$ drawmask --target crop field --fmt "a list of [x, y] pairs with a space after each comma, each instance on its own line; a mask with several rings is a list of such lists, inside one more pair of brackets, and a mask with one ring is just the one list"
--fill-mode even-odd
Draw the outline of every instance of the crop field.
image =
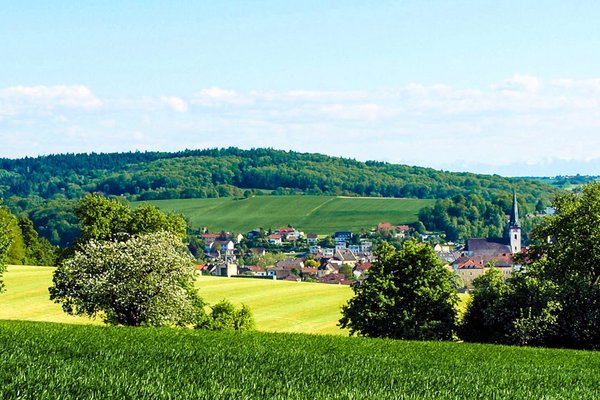
[[341, 317], [340, 308], [352, 295], [352, 290], [347, 286], [300, 282], [278, 281], [257, 279], [227, 278], [206, 276], [199, 278], [197, 285], [201, 295], [209, 303], [213, 304], [225, 298], [238, 305], [242, 303], [246, 304], [252, 309], [258, 330], [274, 332], [292, 332], [347, 335], [347, 331], [342, 331], [336, 324]]
[[129, 328], [13, 321], [0, 321], [0, 399], [90, 399], [121, 398], [150, 399], [579, 399], [600, 399], [598, 380], [600, 369], [600, 352], [526, 348], [456, 343], [396, 341], [319, 335], [196, 331], [183, 329]]
[[[351, 289], [347, 286], [252, 279], [212, 277], [208, 276], [197, 279], [197, 286], [201, 295], [208, 303], [213, 304], [225, 298], [238, 305], [245, 302], [253, 311], [258, 330], [264, 331], [318, 333], [345, 335], [336, 325], [340, 317], [340, 308], [352, 295]], [[0, 319], [81, 323], [102, 323], [87, 318], [70, 316], [64, 313], [59, 305], [49, 301], [48, 287], [52, 285], [52, 267], [10, 266], [4, 276], [7, 292], [0, 294]]]
[[339, 230], [349, 230], [356, 231], [373, 228], [380, 222], [390, 222], [394, 224], [405, 224], [417, 221], [419, 210], [426, 206], [433, 205], [435, 200], [380, 198], [355, 198], [324, 196], [257, 196], [246, 199], [225, 198], [209, 199], [196, 199], [162, 200], [147, 202], [155, 205], [164, 211], [172, 211], [184, 214], [195, 228], [206, 227], [212, 231], [225, 230], [239, 232], [245, 232], [258, 227], [269, 228], [292, 225], [301, 229], [308, 233], [329, 234]]
[[[269, 332], [288, 332], [347, 335], [347, 331], [341, 329], [336, 325], [340, 317], [340, 308], [352, 295], [352, 291], [348, 286], [311, 283], [253, 279], [200, 276], [196, 284], [202, 297], [210, 304], [214, 304], [223, 299], [227, 299], [238, 306], [243, 303], [252, 309], [258, 330]], [[59, 322], [83, 324], [100, 324], [101, 320], [92, 320], [88, 318], [71, 316], [63, 312], [60, 306], [49, 300], [48, 288], [52, 283], [52, 267], [10, 266], [4, 276], [7, 292], [0, 294], [0, 320], [18, 320]], [[468, 295], [458, 295], [462, 297], [459, 306], [460, 311], [464, 311]]]

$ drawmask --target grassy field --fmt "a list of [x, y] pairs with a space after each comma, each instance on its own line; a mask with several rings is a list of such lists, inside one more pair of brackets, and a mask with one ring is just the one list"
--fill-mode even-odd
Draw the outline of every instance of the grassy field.
[[295, 334], [217, 332], [174, 329], [128, 328], [8, 321], [0, 321], [0, 399], [104, 399], [108, 398], [161, 399], [486, 399], [599, 399], [600, 352], [593, 352], [434, 342], [416, 342]]
[[[225, 297], [235, 304], [246, 303], [253, 311], [258, 330], [264, 331], [345, 334], [336, 325], [340, 317], [340, 308], [352, 295], [351, 289], [347, 286], [251, 279], [211, 277], [200, 277], [196, 283], [203, 298], [212, 305]], [[4, 276], [7, 291], [0, 295], [0, 319], [81, 323], [100, 323], [87, 318], [70, 316], [64, 313], [59, 305], [49, 301], [48, 287], [52, 285], [52, 267], [10, 266]]]
[[[211, 305], [225, 298], [237, 305], [246, 304], [253, 310], [258, 330], [270, 332], [290, 332], [347, 335], [347, 331], [341, 331], [337, 325], [340, 316], [340, 308], [352, 295], [351, 289], [347, 286], [252, 279], [201, 276], [197, 281], [197, 286], [202, 297]], [[0, 320], [18, 320], [97, 324], [102, 321], [87, 318], [70, 316], [64, 313], [59, 305], [49, 301], [48, 287], [52, 285], [52, 267], [10, 266], [4, 276], [7, 292], [0, 294]], [[460, 311], [464, 310], [467, 299], [467, 295], [461, 295]]]
[[7, 291], [0, 295], [0, 319], [61, 322], [74, 323], [92, 323], [96, 322], [86, 318], [71, 316], [63, 312], [61, 306], [49, 300], [48, 288], [52, 285], [52, 279], [53, 267], [9, 266], [3, 277]]
[[197, 199], [163, 200], [149, 202], [163, 210], [181, 213], [189, 219], [193, 226], [197, 228], [206, 226], [212, 231], [226, 230], [240, 232], [245, 232], [258, 227], [275, 228], [290, 224], [307, 232], [323, 234], [330, 234], [338, 230], [347, 230], [358, 231], [363, 228], [367, 229], [375, 227], [380, 222], [390, 222], [396, 224], [411, 223], [417, 221], [419, 210], [426, 206], [433, 205], [435, 200], [379, 198], [354, 198], [323, 196], [258, 196], [245, 199], [224, 198], [212, 199]]
[[340, 285], [330, 285], [313, 283], [234, 278], [226, 278], [206, 276], [199, 279], [197, 285], [203, 298], [213, 304], [225, 298], [237, 304], [246, 303], [253, 311], [258, 330], [276, 332], [292, 332], [347, 335], [347, 331], [342, 331], [336, 324], [341, 316], [340, 308], [352, 295], [351, 287]]

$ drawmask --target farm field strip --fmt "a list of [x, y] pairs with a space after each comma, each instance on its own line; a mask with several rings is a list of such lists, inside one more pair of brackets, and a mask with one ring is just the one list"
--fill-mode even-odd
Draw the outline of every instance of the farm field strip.
[[212, 231], [225, 230], [243, 232], [259, 227], [274, 228], [290, 224], [310, 233], [329, 234], [338, 230], [347, 230], [358, 231], [375, 227], [380, 222], [389, 222], [399, 224], [411, 223], [417, 221], [419, 209], [433, 204], [435, 200], [382, 198], [363, 198], [320, 196], [256, 196], [246, 199], [229, 198], [162, 200], [146, 202], [155, 205], [164, 211], [173, 211], [185, 215], [194, 227], [207, 227]]
[[[198, 279], [196, 284], [202, 297], [211, 305], [225, 298], [236, 304], [246, 303], [253, 311], [258, 330], [264, 331], [322, 333], [343, 335], [347, 333], [339, 329], [336, 324], [340, 317], [340, 308], [352, 295], [351, 289], [345, 286], [252, 279], [211, 277], [205, 276]], [[0, 294], [0, 319], [81, 323], [102, 323], [88, 318], [70, 316], [63, 312], [60, 305], [54, 303], [49, 300], [48, 288], [52, 283], [53, 267], [10, 266], [4, 276], [7, 292]]]
[[397, 341], [317, 335], [196, 331], [183, 329], [110, 327], [13, 321], [0, 321], [0, 398], [38, 399], [119, 398], [160, 399], [487, 399], [600, 399], [598, 380], [600, 357], [599, 352], [512, 347], [458, 343]]

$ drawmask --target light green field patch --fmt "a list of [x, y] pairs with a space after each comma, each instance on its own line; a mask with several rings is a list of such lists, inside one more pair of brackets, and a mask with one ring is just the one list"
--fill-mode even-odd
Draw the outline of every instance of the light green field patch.
[[[209, 303], [213, 304], [225, 298], [236, 304], [246, 303], [253, 310], [258, 330], [265, 331], [345, 334], [336, 325], [340, 315], [340, 307], [351, 297], [352, 292], [348, 286], [329, 285], [323, 284], [252, 279], [209, 277], [199, 277], [197, 284], [202, 297]], [[52, 267], [10, 266], [4, 275], [7, 292], [0, 294], [0, 319], [78, 323], [101, 323], [87, 318], [70, 316], [63, 312], [60, 306], [49, 300], [48, 288], [52, 283]]]
[[92, 323], [96, 322], [88, 318], [71, 316], [63, 312], [61, 306], [49, 300], [48, 288], [52, 285], [52, 278], [54, 267], [9, 266], [4, 276], [6, 291], [0, 295], [0, 319], [59, 322], [70, 323]]
[[419, 209], [433, 204], [435, 200], [383, 198], [364, 198], [321, 196], [299, 196], [258, 196], [245, 199], [224, 198], [212, 199], [196, 199], [162, 200], [149, 202], [163, 210], [181, 213], [189, 219], [193, 227], [207, 227], [212, 231], [226, 230], [240, 232], [245, 232], [258, 227], [269, 228], [292, 225], [301, 229], [308, 233], [329, 234], [339, 230], [348, 230], [357, 231], [374, 228], [379, 222], [390, 222], [394, 224], [407, 224], [417, 221]]
[[203, 298], [213, 304], [225, 298], [238, 305], [244, 303], [252, 309], [257, 325], [258, 330], [277, 332], [296, 332], [330, 334], [348, 334], [339, 329], [336, 325], [341, 316], [340, 308], [352, 295], [352, 291], [348, 286], [298, 282], [278, 281], [257, 279], [229, 278], [206, 276], [199, 279], [197, 285]]

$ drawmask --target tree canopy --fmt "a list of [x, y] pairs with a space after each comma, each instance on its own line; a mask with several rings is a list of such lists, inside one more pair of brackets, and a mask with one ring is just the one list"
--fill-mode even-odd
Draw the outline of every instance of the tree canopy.
[[350, 329], [351, 334], [358, 334], [363, 336], [402, 339], [435, 340], [447, 340], [452, 338], [455, 328], [457, 312], [455, 308], [458, 298], [451, 281], [451, 274], [437, 257], [431, 246], [410, 241], [404, 242], [399, 252], [385, 242], [377, 249], [377, 260], [369, 271], [366, 279], [359, 285], [353, 286], [354, 296], [342, 309], [343, 316], [340, 320], [340, 327]]
[[75, 209], [75, 213], [80, 221], [81, 234], [80, 241], [86, 242], [91, 239], [102, 240], [112, 240], [123, 234], [134, 235], [163, 231], [169, 232], [181, 238], [185, 237], [187, 225], [185, 220], [181, 215], [164, 213], [154, 206], [150, 205], [142, 205], [132, 210], [126, 203], [114, 198], [107, 198], [98, 194], [87, 194], [78, 203]]
[[194, 265], [180, 239], [170, 232], [155, 232], [137, 236], [133, 236], [123, 241], [102, 241], [91, 239], [81, 246], [72, 257], [64, 261], [54, 273], [53, 285], [50, 289], [50, 299], [61, 304], [65, 312], [76, 315], [100, 316], [107, 323], [133, 326], [148, 325], [156, 326], [171, 325], [198, 325], [205, 316], [203, 309], [204, 304], [194, 288]]
[[600, 183], [586, 184], [580, 193], [561, 194], [553, 202], [556, 214], [545, 217], [531, 234], [533, 242], [526, 253], [516, 258], [523, 263], [524, 270], [513, 274], [512, 279], [507, 282], [501, 279], [498, 272], [491, 270], [474, 281], [475, 289], [465, 315], [461, 336], [466, 340], [501, 343], [599, 349], [600, 345]]

